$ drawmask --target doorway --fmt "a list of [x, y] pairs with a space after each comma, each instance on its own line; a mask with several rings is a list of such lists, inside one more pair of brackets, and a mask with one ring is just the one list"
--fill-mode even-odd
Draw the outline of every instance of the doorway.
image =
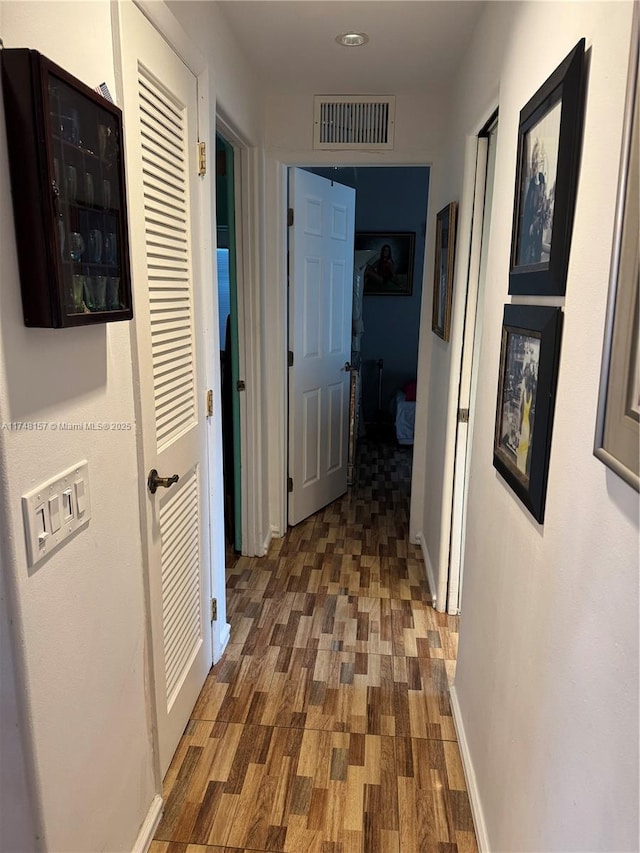
[[239, 374], [238, 293], [234, 148], [221, 134], [216, 133], [216, 194], [217, 234], [216, 255], [218, 287], [218, 313], [220, 350], [223, 465], [225, 548], [241, 554], [242, 548], [241, 446], [240, 437], [240, 407], [239, 394], [242, 387]]
[[[336, 165], [328, 167], [305, 167], [309, 172], [356, 189], [356, 211], [355, 216], [356, 248], [366, 247], [356, 252], [354, 282], [360, 274], [360, 285], [363, 290], [359, 311], [354, 302], [351, 364], [359, 368], [361, 395], [359, 436], [373, 442], [399, 445], [409, 457], [412, 452], [418, 353], [430, 171], [429, 166], [362, 166]], [[366, 263], [372, 259], [372, 253], [365, 252], [367, 244], [378, 248], [373, 253], [377, 258], [381, 246], [387, 244], [405, 246], [410, 240], [413, 246], [410, 261], [400, 267], [403, 278], [402, 293], [369, 293], [363, 282]]]

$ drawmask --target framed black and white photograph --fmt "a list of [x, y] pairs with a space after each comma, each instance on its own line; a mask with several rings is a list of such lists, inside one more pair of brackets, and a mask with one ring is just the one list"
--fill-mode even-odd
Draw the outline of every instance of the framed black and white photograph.
[[543, 523], [559, 358], [562, 313], [559, 308], [538, 306], [506, 305], [504, 309], [494, 441], [493, 464], [538, 522]]
[[509, 285], [510, 294], [561, 295], [565, 293], [582, 138], [585, 39], [582, 39], [524, 107], [520, 115]]
[[594, 453], [598, 458], [636, 489], [640, 490], [640, 366], [639, 320], [640, 301], [639, 268], [640, 199], [638, 189], [640, 185], [640, 95], [638, 45], [640, 30], [638, 8], [635, 12], [629, 73], [612, 258]]
[[445, 341], [449, 341], [450, 335], [456, 237], [457, 215], [457, 202], [452, 202], [438, 212], [436, 223], [436, 238], [434, 272], [434, 285], [432, 319], [432, 331]]
[[412, 292], [415, 232], [355, 232], [355, 251], [375, 250], [376, 255], [365, 267], [363, 278], [363, 291], [365, 295], [391, 295], [410, 296]]

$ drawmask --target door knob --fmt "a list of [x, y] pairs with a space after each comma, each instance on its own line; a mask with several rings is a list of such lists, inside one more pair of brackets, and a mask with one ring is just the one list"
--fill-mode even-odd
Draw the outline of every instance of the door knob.
[[152, 469], [149, 473], [147, 483], [150, 493], [154, 495], [158, 488], [159, 487], [168, 488], [179, 480], [179, 475], [175, 474], [170, 477], [159, 477], [156, 469]]
[[348, 361], [346, 361], [344, 365], [344, 368], [345, 372], [349, 372], [353, 369], [351, 363]]

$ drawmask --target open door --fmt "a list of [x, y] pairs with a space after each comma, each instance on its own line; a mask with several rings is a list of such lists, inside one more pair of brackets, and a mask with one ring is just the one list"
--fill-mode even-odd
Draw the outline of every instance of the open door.
[[131, 222], [136, 224], [131, 241], [134, 299], [135, 352], [138, 383], [137, 415], [141, 441], [139, 476], [152, 641], [156, 720], [161, 773], [166, 772], [212, 662], [212, 644], [210, 611], [209, 503], [203, 345], [203, 312], [195, 311], [197, 289], [202, 286], [199, 267], [200, 231], [197, 149], [198, 80], [132, 2], [120, 5], [127, 172]]
[[288, 521], [293, 526], [345, 493], [347, 488], [351, 334], [355, 208], [355, 190], [301, 169], [291, 168], [289, 174], [290, 225], [289, 232], [289, 484]]

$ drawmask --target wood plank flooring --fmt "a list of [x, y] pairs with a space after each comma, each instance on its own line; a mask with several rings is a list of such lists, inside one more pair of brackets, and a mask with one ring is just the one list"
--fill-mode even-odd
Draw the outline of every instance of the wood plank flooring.
[[448, 683], [455, 669], [458, 619], [434, 612], [419, 549], [407, 542], [411, 450], [370, 442], [361, 454], [358, 483], [347, 495], [274, 541], [266, 558], [231, 557], [227, 573], [228, 610], [232, 639], [223, 657], [209, 675], [164, 781], [165, 810], [150, 851], [161, 853], [478, 853], [449, 700]]

